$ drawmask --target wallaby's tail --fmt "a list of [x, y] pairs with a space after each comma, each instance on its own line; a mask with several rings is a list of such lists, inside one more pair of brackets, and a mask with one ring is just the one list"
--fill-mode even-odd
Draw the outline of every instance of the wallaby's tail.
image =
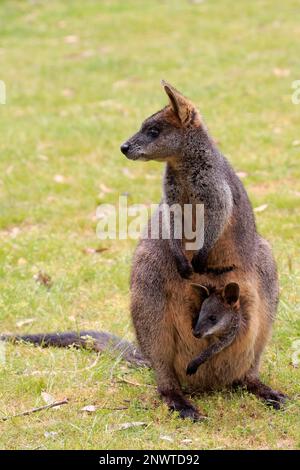
[[81, 347], [86, 349], [90, 349], [99, 352], [106, 350], [116, 354], [132, 364], [140, 366], [149, 366], [148, 362], [143, 356], [139, 349], [135, 345], [128, 341], [107, 332], [88, 331], [53, 333], [48, 333], [21, 335], [0, 335], [0, 341], [14, 342], [25, 342], [32, 343], [37, 346], [46, 347], [52, 346], [65, 348], [69, 346]]

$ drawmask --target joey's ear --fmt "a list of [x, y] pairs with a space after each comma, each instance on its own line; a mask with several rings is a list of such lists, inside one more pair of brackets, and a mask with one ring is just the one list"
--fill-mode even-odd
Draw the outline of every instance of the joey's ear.
[[229, 305], [233, 305], [238, 302], [240, 294], [240, 289], [238, 284], [233, 282], [226, 285], [223, 292], [223, 296], [225, 300]]
[[191, 285], [194, 290], [202, 299], [207, 299], [205, 298], [209, 297], [209, 290], [205, 286], [193, 283]]
[[173, 87], [168, 83], [162, 80], [162, 84], [167, 95], [168, 95], [172, 109], [183, 125], [196, 124], [200, 124], [200, 117], [198, 111], [192, 103]]

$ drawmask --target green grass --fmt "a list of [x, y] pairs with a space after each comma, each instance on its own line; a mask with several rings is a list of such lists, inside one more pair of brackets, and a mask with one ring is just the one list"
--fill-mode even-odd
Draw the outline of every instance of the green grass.
[[[7, 104], [0, 107], [0, 301], [1, 331], [33, 332], [81, 328], [107, 329], [133, 340], [129, 309], [129, 268], [136, 241], [97, 241], [95, 211], [100, 202], [114, 203], [120, 193], [129, 192], [130, 203], [155, 203], [160, 199], [162, 167], [158, 163], [130, 163], [119, 153], [119, 145], [138, 128], [142, 119], [165, 105], [166, 100], [159, 83], [161, 78], [168, 80], [197, 103], [219, 145], [237, 170], [247, 174], [243, 180], [255, 207], [268, 204], [266, 211], [257, 213], [258, 229], [271, 241], [278, 264], [281, 283], [281, 302], [272, 340], [264, 356], [262, 376], [267, 383], [288, 393], [291, 399], [283, 412], [271, 411], [249, 394], [214, 393], [197, 399], [210, 418], [205, 424], [192, 424], [171, 416], [156, 395], [152, 371], [132, 369], [107, 355], [99, 357], [86, 351], [64, 350], [41, 350], [25, 345], [6, 347], [6, 363], [0, 367], [0, 415], [9, 416], [43, 404], [41, 392], [46, 391], [57, 399], [70, 398], [67, 406], [0, 422], [0, 447], [7, 449], [90, 449], [94, 448], [123, 449], [223, 449], [300, 448], [300, 372], [292, 364], [292, 341], [300, 338], [299, 237], [299, 121], [300, 107], [291, 103], [292, 81], [299, 79], [300, 32], [298, 0], [269, 0], [242, 2], [223, 0], [197, 2], [173, 0], [143, 2], [136, 0], [72, 1], [0, 1], [0, 77], [7, 85]], [[40, 270], [47, 272], [54, 283], [50, 290], [36, 283], [33, 277]], [[134, 421], [146, 422], [147, 426], [118, 431], [111, 426]], [[102, 254], [86, 254], [83, 250], [100, 246], [108, 248]], [[93, 414], [80, 411], [82, 407], [94, 404], [99, 408]], [[141, 384], [137, 387], [117, 380], [119, 376]], [[18, 328], [17, 323], [27, 319], [35, 320]], [[56, 175], [63, 175], [63, 183], [56, 182]], [[112, 191], [104, 192], [101, 183]]]

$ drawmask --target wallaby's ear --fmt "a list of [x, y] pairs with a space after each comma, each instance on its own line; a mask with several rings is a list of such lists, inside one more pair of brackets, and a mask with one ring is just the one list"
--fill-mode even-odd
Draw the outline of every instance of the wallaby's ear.
[[174, 112], [183, 125], [196, 124], [196, 121], [200, 122], [200, 117], [198, 111], [192, 103], [173, 87], [168, 83], [162, 80], [162, 84], [166, 93], [169, 97], [171, 106]]
[[240, 289], [238, 284], [233, 282], [226, 285], [223, 292], [223, 296], [225, 300], [229, 305], [233, 305], [237, 303], [239, 299], [240, 293]]
[[205, 286], [193, 283], [191, 283], [191, 285], [195, 292], [203, 299], [209, 297], [209, 290]]

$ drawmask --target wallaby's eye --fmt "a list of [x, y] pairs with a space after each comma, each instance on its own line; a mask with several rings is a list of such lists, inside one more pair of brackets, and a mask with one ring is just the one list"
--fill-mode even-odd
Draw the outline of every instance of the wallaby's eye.
[[160, 132], [158, 128], [154, 127], [152, 128], [150, 128], [147, 133], [151, 138], [155, 138], [158, 137], [158, 136]]
[[217, 319], [216, 315], [210, 315], [208, 318], [208, 319], [211, 323], [215, 323]]

